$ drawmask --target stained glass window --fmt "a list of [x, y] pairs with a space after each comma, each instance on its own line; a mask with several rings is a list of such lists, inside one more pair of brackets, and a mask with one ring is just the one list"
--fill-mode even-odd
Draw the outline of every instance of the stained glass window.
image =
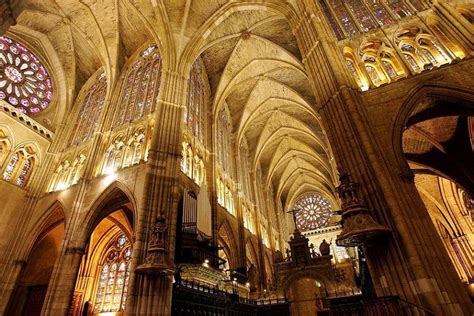
[[341, 24], [345, 30], [348, 36], [352, 36], [358, 33], [359, 33], [357, 28], [352, 18], [341, 0], [331, 0], [334, 12]]
[[130, 262], [132, 251], [130, 242], [126, 236], [123, 233], [110, 243], [109, 247], [105, 253], [104, 257], [101, 261], [102, 265], [99, 276], [97, 292], [94, 308], [96, 313], [103, 312], [120, 312], [125, 310], [126, 298], [127, 298], [128, 286], [130, 271]]
[[[333, 30], [338, 40], [344, 38], [345, 36], [350, 37], [356, 35], [360, 32], [367, 32], [380, 26], [391, 24], [397, 19], [405, 18], [414, 14], [413, 10], [402, 0], [319, 0], [320, 5], [329, 25]], [[411, 3], [416, 10], [420, 11], [425, 8], [416, 0], [411, 0]]]
[[203, 71], [200, 64], [197, 60], [192, 67], [190, 76], [186, 112], [185, 110], [184, 119], [185, 123], [193, 134], [195, 136], [199, 139], [199, 141], [203, 142], [204, 132], [204, 113], [206, 102], [206, 97], [205, 88], [203, 80]]
[[31, 114], [40, 112], [48, 107], [52, 99], [52, 83], [47, 71], [38, 58], [24, 46], [5, 36], [0, 36], [0, 99], [4, 100], [22, 112], [27, 114]]
[[248, 229], [251, 233], [255, 234], [255, 227], [253, 215], [250, 209], [245, 205], [243, 207], [243, 215], [244, 227]]
[[332, 208], [328, 200], [320, 195], [313, 194], [309, 194], [300, 198], [295, 204], [293, 209], [295, 213], [296, 224], [298, 228], [303, 231], [317, 229], [325, 226], [328, 222], [331, 216], [332, 212]]
[[411, 16], [412, 14], [411, 12], [405, 3], [401, 0], [385, 0], [385, 1], [387, 5], [392, 11], [395, 14], [400, 18]]
[[327, 3], [323, 0], [320, 0], [320, 5], [321, 3], [322, 10], [326, 17], [330, 26], [335, 34], [337, 39], [340, 40], [344, 38], [344, 34], [337, 23], [334, 16], [330, 10]]
[[21, 187], [24, 187], [32, 171], [34, 163], [34, 150], [29, 146], [25, 146], [27, 147], [22, 147], [15, 151], [11, 157], [8, 163], [3, 171], [3, 179]]
[[251, 199], [250, 173], [249, 158], [249, 152], [247, 142], [245, 138], [241, 141], [241, 143], [239, 148], [240, 152], [240, 157], [241, 167], [240, 171], [241, 177], [241, 183], [242, 189], [248, 199]]
[[359, 23], [359, 25], [363, 32], [366, 32], [378, 26], [377, 25], [376, 23], [370, 14], [370, 13], [362, 2], [362, 0], [346, 0], [347, 6], [352, 14], [356, 17]]
[[103, 72], [97, 76], [84, 95], [78, 117], [77, 116], [74, 128], [70, 135], [69, 141], [69, 145], [76, 145], [89, 139], [93, 136], [97, 129], [99, 120], [104, 104], [107, 87], [107, 81], [105, 72]]
[[7, 166], [3, 174], [3, 179], [7, 181], [11, 180], [12, 177], [20, 158], [18, 152], [15, 152]]
[[224, 171], [228, 176], [231, 176], [233, 171], [233, 165], [232, 161], [233, 159], [231, 139], [232, 131], [230, 118], [227, 111], [227, 107], [223, 107], [219, 113], [217, 127], [217, 132], [218, 136], [217, 138], [218, 142], [217, 144], [218, 148], [217, 149], [218, 161], [220, 165]]
[[142, 134], [134, 144], [134, 150], [132, 162], [133, 165], [139, 163], [142, 155], [144, 140], [145, 142], [145, 138]]
[[29, 174], [33, 163], [32, 158], [30, 158], [26, 160], [25, 161], [19, 175], [18, 176], [16, 180], [16, 184], [19, 186], [23, 187], [26, 183], [27, 178]]
[[142, 52], [136, 61], [126, 69], [122, 76], [122, 87], [118, 101], [119, 109], [116, 116], [115, 121], [116, 126], [132, 121], [136, 120], [154, 111], [155, 101], [159, 91], [161, 71], [161, 59], [157, 45], [153, 44]]
[[379, 22], [380, 25], [386, 25], [390, 24], [394, 22], [394, 19], [389, 13], [383, 4], [380, 3], [380, 0], [370, 0], [365, 2], [367, 3], [367, 4]]

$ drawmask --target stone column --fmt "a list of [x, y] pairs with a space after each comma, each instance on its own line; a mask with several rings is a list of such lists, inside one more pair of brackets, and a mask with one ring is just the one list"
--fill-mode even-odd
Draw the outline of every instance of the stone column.
[[126, 310], [127, 315], [171, 315], [172, 279], [173, 281], [177, 208], [179, 196], [178, 187], [179, 165], [181, 157], [181, 147], [183, 112], [185, 106], [187, 83], [186, 77], [173, 70], [163, 69], [162, 79], [158, 101], [156, 124], [153, 134], [148, 158], [145, 185], [145, 192], [142, 211], [138, 213], [139, 218], [136, 229], [136, 238], [133, 261], [136, 268], [132, 276]]
[[439, 314], [459, 315], [468, 314], [472, 306], [467, 295], [460, 282], [431, 220], [417, 192], [413, 182], [402, 179], [384, 157], [387, 151], [380, 148], [370, 126], [370, 121], [360, 93], [352, 79], [341, 52], [337, 48], [336, 41], [315, 1], [305, 0], [298, 3], [299, 17], [293, 24], [294, 30], [307, 72], [312, 84], [317, 102], [317, 107], [338, 165], [350, 174], [355, 181], [361, 184], [361, 193], [374, 217], [378, 222], [387, 226], [393, 231], [392, 236], [382, 244], [373, 243], [365, 249], [367, 258], [377, 295], [397, 295], [406, 300], [423, 306]]

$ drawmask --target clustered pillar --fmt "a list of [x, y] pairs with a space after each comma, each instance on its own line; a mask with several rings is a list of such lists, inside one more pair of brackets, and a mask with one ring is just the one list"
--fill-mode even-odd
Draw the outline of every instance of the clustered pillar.
[[373, 243], [365, 248], [367, 257], [377, 296], [397, 295], [404, 299], [432, 310], [437, 314], [468, 314], [471, 306], [467, 293], [458, 278], [433, 224], [430, 219], [413, 183], [401, 178], [383, 156], [376, 137], [372, 132], [364, 104], [355, 83], [351, 82], [347, 67], [327, 24], [319, 18], [325, 15], [320, 12], [315, 1], [302, 1], [298, 9], [302, 11], [298, 20], [294, 22], [294, 32], [301, 50], [305, 66], [316, 96], [318, 110], [320, 114], [339, 168], [349, 173], [361, 186], [362, 194], [375, 220], [388, 227], [392, 232], [391, 237], [382, 244]]

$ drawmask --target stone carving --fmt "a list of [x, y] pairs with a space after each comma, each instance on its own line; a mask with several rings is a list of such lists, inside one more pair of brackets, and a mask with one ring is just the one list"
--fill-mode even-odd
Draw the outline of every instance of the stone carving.
[[167, 229], [166, 222], [163, 215], [159, 215], [156, 220], [156, 221], [151, 230], [150, 240], [148, 244], [148, 250], [147, 255], [145, 259], [145, 263], [141, 265], [136, 269], [138, 273], [157, 274], [173, 274], [174, 270], [168, 260], [166, 248], [166, 233]]
[[319, 247], [320, 254], [323, 256], [327, 256], [330, 255], [330, 243], [327, 243], [325, 239], [324, 238]]
[[373, 219], [368, 210], [363, 199], [359, 198], [358, 194], [359, 184], [351, 181], [348, 174], [344, 171], [340, 169], [340, 185], [337, 189], [338, 194], [342, 204], [342, 218], [341, 222], [343, 227], [341, 234], [337, 236], [336, 245], [345, 247], [358, 246], [365, 244], [372, 238], [390, 233], [390, 229], [378, 223]]

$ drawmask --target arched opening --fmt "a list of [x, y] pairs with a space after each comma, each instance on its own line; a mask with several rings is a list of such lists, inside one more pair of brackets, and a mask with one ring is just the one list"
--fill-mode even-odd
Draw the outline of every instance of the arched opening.
[[437, 231], [448, 256], [461, 281], [467, 285], [473, 282], [472, 256], [470, 255], [473, 236], [472, 212], [469, 203], [474, 192], [474, 174], [470, 167], [474, 161], [474, 154], [472, 150], [472, 130], [470, 126], [474, 115], [474, 105], [471, 95], [454, 90], [437, 90], [436, 97], [430, 96], [430, 87], [417, 92], [420, 97], [410, 104], [404, 121], [405, 125], [401, 137], [401, 149], [409, 167], [414, 175], [414, 183], [426, 208], [427, 212]]
[[130, 277], [132, 269], [131, 264], [133, 245], [134, 216], [132, 203], [126, 194], [118, 188], [112, 188], [103, 202], [94, 209], [98, 212], [91, 221], [87, 231], [87, 241], [81, 261], [76, 281], [70, 310], [72, 315], [103, 315], [110, 312], [114, 315], [121, 315], [125, 312]]
[[61, 244], [64, 237], [64, 216], [61, 210], [57, 208], [49, 217], [46, 221], [42, 224], [36, 239], [19, 275], [16, 285], [7, 308], [6, 315], [18, 315], [31, 316], [40, 315], [45, 299], [46, 294], [51, 278], [56, 260], [61, 250]]
[[238, 259], [235, 244], [235, 240], [233, 236], [232, 230], [227, 222], [224, 221], [221, 225], [218, 231], [218, 244], [219, 248], [218, 253], [219, 257], [227, 261], [225, 265], [226, 269], [236, 269], [238, 266]]

